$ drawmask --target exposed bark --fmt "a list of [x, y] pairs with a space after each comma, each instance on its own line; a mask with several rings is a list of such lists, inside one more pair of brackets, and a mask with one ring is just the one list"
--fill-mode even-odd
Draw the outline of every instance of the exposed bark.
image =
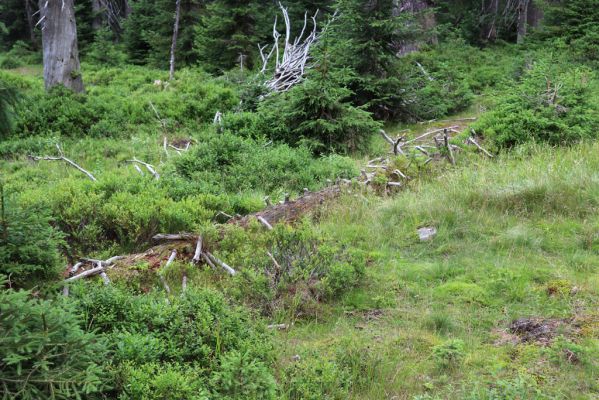
[[78, 51], [77, 34], [74, 7], [74, 0], [40, 0], [40, 21], [42, 25], [42, 41], [45, 89], [61, 84], [76, 92], [84, 92], [84, 87], [80, 69], [80, 64]]
[[524, 43], [525, 38], [527, 34], [528, 10], [530, 0], [519, 0], [518, 9], [517, 35], [517, 43], [520, 44]]
[[175, 18], [173, 30], [172, 41], [170, 55], [170, 69], [169, 76], [170, 80], [174, 80], [175, 66], [175, 55], [176, 51], [177, 41], [179, 26], [180, 14], [181, 4], [181, 0], [177, 0], [176, 3]]

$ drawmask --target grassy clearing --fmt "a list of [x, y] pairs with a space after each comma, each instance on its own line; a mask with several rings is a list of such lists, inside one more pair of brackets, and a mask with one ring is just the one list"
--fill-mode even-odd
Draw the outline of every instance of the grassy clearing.
[[[357, 352], [361, 361], [353, 363], [349, 369], [358, 383], [352, 398], [453, 398], [457, 399], [534, 398], [593, 399], [599, 394], [599, 300], [599, 244], [597, 208], [599, 204], [599, 144], [582, 144], [569, 149], [560, 149], [532, 146], [493, 161], [481, 160], [445, 174], [432, 181], [420, 183], [391, 200], [358, 195], [349, 196], [340, 204], [333, 207], [320, 226], [323, 231], [345, 244], [377, 255], [377, 262], [369, 268], [367, 284], [343, 297], [322, 320], [300, 325], [277, 337], [284, 361], [297, 354], [306, 359], [339, 359]], [[573, 318], [575, 329], [559, 331], [549, 347], [533, 343], [505, 344], [506, 329], [513, 320], [524, 317]], [[431, 242], [420, 243], [415, 230], [423, 226], [436, 226], [439, 233]], [[578, 357], [567, 359], [568, 350], [576, 353]]]

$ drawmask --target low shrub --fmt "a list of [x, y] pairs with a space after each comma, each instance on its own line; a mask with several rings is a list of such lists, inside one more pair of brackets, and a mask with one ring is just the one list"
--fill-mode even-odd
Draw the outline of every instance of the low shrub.
[[338, 152], [345, 153], [364, 150], [368, 138], [380, 128], [380, 124], [374, 121], [369, 113], [351, 105], [348, 100], [351, 94], [350, 90], [340, 85], [339, 79], [330, 75], [323, 68], [323, 72], [318, 71], [310, 74], [304, 82], [283, 93], [271, 95], [258, 107], [258, 111], [261, 115], [259, 127], [270, 139], [283, 141], [291, 145], [306, 144], [313, 152], [320, 153]]
[[461, 365], [465, 356], [465, 345], [463, 341], [458, 339], [453, 339], [441, 344], [433, 347], [432, 353], [438, 367], [445, 369], [450, 368], [455, 368]]
[[595, 138], [599, 129], [599, 105], [592, 93], [593, 87], [597, 87], [595, 72], [583, 67], [571, 68], [550, 59], [538, 60], [526, 73], [513, 92], [499, 98], [493, 110], [483, 116], [473, 126], [476, 131], [483, 134], [500, 148], [507, 148], [533, 141], [559, 145], [576, 142], [586, 138]]
[[72, 288], [72, 293], [88, 327], [95, 330], [111, 344], [116, 382], [116, 391], [126, 398], [135, 399], [141, 398], [154, 399], [170, 398], [177, 399], [201, 399], [208, 398], [241, 399], [247, 398], [274, 399], [275, 382], [268, 366], [272, 359], [272, 346], [266, 332], [245, 311], [229, 306], [221, 294], [208, 290], [190, 290], [166, 303], [160, 295], [146, 294], [137, 295], [115, 287], [94, 287], [89, 284]]
[[347, 291], [360, 285], [365, 275], [367, 256], [361, 252], [349, 250], [325, 237], [306, 221], [296, 226], [277, 225], [273, 231], [267, 231], [257, 226], [249, 232], [235, 227], [229, 229], [219, 245], [218, 253], [241, 271], [236, 278], [238, 284], [231, 288], [232, 295], [271, 316], [277, 313], [310, 316], [313, 307], [317, 307], [318, 302], [325, 299], [334, 299]]
[[282, 371], [281, 384], [282, 398], [289, 400], [318, 400], [322, 399], [337, 400], [347, 399], [349, 395], [350, 379], [348, 372], [338, 366], [336, 362], [332, 359], [312, 355], [304, 357], [300, 360], [289, 365]]
[[40, 207], [22, 207], [15, 196], [5, 196], [4, 187], [0, 181], [0, 273], [8, 276], [13, 284], [19, 287], [31, 287], [41, 282], [52, 281], [58, 277], [61, 259], [59, 249], [62, 243], [62, 235], [50, 225], [50, 219], [46, 210]]
[[[67, 302], [47, 301], [32, 298], [31, 292], [1, 289], [0, 296], [0, 384], [4, 398], [41, 399], [68, 399], [92, 396], [110, 387], [102, 365], [107, 359], [107, 344], [100, 335], [83, 331], [80, 327], [81, 322], [75, 310]], [[6, 279], [0, 275], [0, 286], [6, 286]]]
[[304, 188], [316, 188], [324, 183], [326, 179], [348, 178], [356, 175], [356, 168], [350, 159], [338, 156], [325, 157], [314, 160], [309, 150], [304, 147], [293, 149], [286, 145], [267, 144], [248, 138], [243, 138], [227, 132], [210, 136], [173, 161], [175, 173], [189, 182], [197, 182], [198, 191], [209, 193], [256, 191], [271, 193], [276, 190], [300, 191]]

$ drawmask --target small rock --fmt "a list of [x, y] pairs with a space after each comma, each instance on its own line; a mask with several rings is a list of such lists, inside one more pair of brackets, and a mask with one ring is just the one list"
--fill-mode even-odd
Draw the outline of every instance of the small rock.
[[301, 360], [301, 356], [297, 354], [295, 355], [291, 358], [291, 360], [296, 362]]
[[428, 241], [432, 239], [437, 233], [437, 229], [434, 227], [424, 227], [417, 230], [421, 242], [422, 241]]

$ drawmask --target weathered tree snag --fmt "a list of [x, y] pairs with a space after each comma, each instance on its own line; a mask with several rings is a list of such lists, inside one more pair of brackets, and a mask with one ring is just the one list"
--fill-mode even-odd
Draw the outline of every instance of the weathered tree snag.
[[74, 7], [74, 0], [40, 0], [40, 20], [42, 24], [42, 39], [44, 74], [45, 88], [49, 89], [57, 85], [62, 85], [76, 92], [84, 92], [84, 87], [80, 69], [80, 64], [78, 51], [77, 34]]
[[393, 5], [392, 16], [397, 17], [404, 13], [408, 13], [416, 15], [416, 25], [415, 30], [419, 30], [428, 34], [428, 37], [424, 37], [402, 41], [393, 44], [395, 48], [396, 54], [400, 57], [411, 53], [420, 49], [421, 46], [426, 43], [437, 44], [438, 39], [434, 32], [437, 23], [434, 12], [431, 12], [431, 2], [427, 0], [393, 0]]
[[92, 0], [92, 15], [93, 13], [92, 28], [95, 32], [96, 31], [102, 28], [103, 20], [103, 8], [101, 2], [101, 0]]
[[304, 19], [304, 24], [301, 33], [291, 42], [291, 24], [287, 9], [279, 1], [279, 6], [283, 14], [286, 30], [284, 38], [284, 48], [282, 56], [280, 55], [279, 42], [281, 35], [277, 30], [277, 18], [275, 18], [273, 29], [273, 44], [269, 53], [265, 55], [264, 51], [269, 45], [258, 46], [263, 65], [260, 73], [264, 73], [268, 70], [269, 62], [274, 54], [275, 58], [274, 76], [268, 80], [265, 84], [268, 89], [274, 92], [285, 92], [303, 80], [305, 71], [311, 67], [307, 64], [310, 59], [310, 50], [312, 45], [319, 40], [320, 35], [317, 31], [317, 13], [311, 17], [313, 28], [311, 32], [304, 38], [309, 20], [306, 12]]
[[30, 0], [24, 0], [27, 19], [28, 25], [29, 34], [31, 43], [34, 50], [37, 50], [38, 45], [34, 29], [35, 29], [35, 25], [33, 21], [33, 12], [31, 6]]
[[180, 14], [181, 4], [181, 0], [177, 0], [176, 3], [175, 17], [173, 31], [171, 48], [170, 55], [170, 62], [169, 79], [172, 80], [174, 79], [175, 67], [175, 56], [179, 26]]
[[518, 7], [518, 12], [517, 35], [517, 44], [523, 44], [527, 33], [528, 11], [529, 4], [530, 0], [519, 0]]
[[499, 13], [499, 0], [490, 0], [489, 11], [491, 15], [489, 24], [487, 27], [486, 35], [486, 40], [493, 42], [496, 41], [498, 35], [497, 24], [497, 20]]

